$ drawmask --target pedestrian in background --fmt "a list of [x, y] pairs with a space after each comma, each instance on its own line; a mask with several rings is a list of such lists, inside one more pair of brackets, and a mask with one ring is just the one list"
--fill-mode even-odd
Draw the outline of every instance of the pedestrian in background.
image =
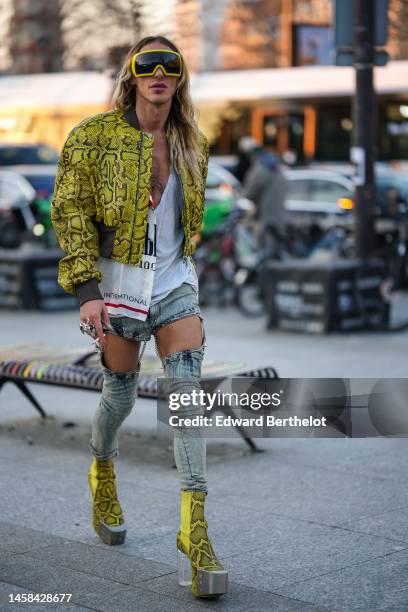
[[269, 244], [269, 236], [272, 230], [279, 240], [285, 239], [287, 228], [287, 215], [285, 207], [285, 201], [287, 193], [287, 181], [279, 167], [279, 161], [277, 156], [267, 151], [262, 147], [256, 147], [251, 150], [252, 164], [246, 175], [243, 187], [243, 195], [255, 203], [257, 211], [257, 218], [259, 225], [259, 232], [260, 246], [265, 246]]
[[248, 171], [250, 169], [252, 162], [252, 157], [251, 152], [259, 145], [251, 136], [245, 135], [240, 138], [238, 142], [238, 162], [236, 167], [234, 173], [237, 179], [243, 184]]

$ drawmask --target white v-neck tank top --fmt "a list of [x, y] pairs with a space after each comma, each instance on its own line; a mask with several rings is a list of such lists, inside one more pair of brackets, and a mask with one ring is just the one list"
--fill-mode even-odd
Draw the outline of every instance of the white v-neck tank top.
[[[198, 282], [196, 273], [190, 257], [183, 258], [183, 247], [184, 235], [181, 220], [181, 213], [183, 200], [180, 182], [174, 168], [170, 175], [159, 204], [154, 211], [156, 218], [156, 265], [153, 286], [151, 304], [157, 303], [164, 298], [173, 290], [185, 283], [191, 284], [198, 291]], [[149, 216], [153, 212], [149, 209]]]

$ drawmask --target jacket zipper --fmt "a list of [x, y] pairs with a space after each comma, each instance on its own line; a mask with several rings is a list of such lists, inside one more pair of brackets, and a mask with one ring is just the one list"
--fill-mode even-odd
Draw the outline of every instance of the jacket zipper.
[[140, 141], [139, 152], [139, 161], [138, 176], [138, 180], [136, 198], [136, 202], [134, 214], [132, 227], [132, 231], [130, 243], [128, 260], [128, 264], [130, 263], [132, 246], [133, 242], [134, 234], [134, 230], [136, 219], [138, 201], [140, 182], [140, 176], [142, 161], [142, 153], [144, 133], [142, 132]]

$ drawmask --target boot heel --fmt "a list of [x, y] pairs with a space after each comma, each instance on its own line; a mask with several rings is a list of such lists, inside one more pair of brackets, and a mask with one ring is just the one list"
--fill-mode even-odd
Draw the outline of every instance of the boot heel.
[[181, 586], [191, 586], [192, 582], [192, 577], [191, 562], [188, 556], [178, 549], [177, 550], [177, 555], [178, 577], [178, 584]]

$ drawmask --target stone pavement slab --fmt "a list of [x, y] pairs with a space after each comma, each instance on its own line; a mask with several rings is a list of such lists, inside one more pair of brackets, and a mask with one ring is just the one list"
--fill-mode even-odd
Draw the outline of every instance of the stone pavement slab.
[[94, 575], [114, 581], [136, 586], [140, 583], [159, 576], [175, 573], [175, 568], [160, 562], [151, 561], [147, 562], [141, 557], [130, 556], [118, 551], [122, 547], [94, 546], [67, 540], [48, 547], [30, 551], [30, 557], [41, 559], [52, 566], [59, 566]]
[[[71, 602], [105, 612], [133, 612], [137, 610], [154, 610], [159, 612], [183, 610], [181, 602], [171, 596], [166, 598], [152, 591], [144, 590], [130, 586], [125, 583], [99, 577], [89, 573], [69, 569], [63, 566], [50, 564], [46, 561], [30, 557], [26, 554], [5, 554], [0, 560], [0, 580], [30, 589], [35, 592], [48, 593], [72, 593]], [[198, 610], [198, 607], [193, 603], [183, 606], [185, 610]]]
[[374, 537], [367, 538], [363, 535], [318, 525], [295, 525], [289, 526], [277, 520], [277, 526], [271, 523], [271, 537], [268, 545], [251, 551], [245, 555], [246, 562], [242, 564], [242, 556], [237, 555], [225, 558], [232, 580], [278, 593], [284, 585], [297, 584], [309, 578], [324, 575], [329, 571], [342, 571], [344, 567], [360, 563], [395, 552], [407, 550], [408, 546]]
[[[325, 611], [323, 607], [231, 582], [228, 597], [212, 602], [197, 600], [193, 597], [189, 588], [178, 587], [175, 568], [141, 558], [132, 558], [108, 547], [98, 547], [78, 543], [52, 536], [48, 536], [48, 544], [53, 538], [56, 543], [36, 549], [41, 534], [31, 529], [20, 530], [20, 536], [26, 550], [34, 542], [34, 547], [25, 553], [4, 552], [0, 561], [0, 598], [11, 592], [71, 593], [73, 606], [51, 605], [47, 607], [34, 604], [32, 609], [67, 609], [82, 610], [81, 605], [100, 611], [116, 610], [157, 611], [166, 610], [185, 611], [215, 608], [224, 611], [234, 610], [238, 612], [252, 607], [260, 612], [273, 609], [282, 612], [293, 612], [301, 610], [312, 612]], [[17, 605], [1, 603], [4, 610], [12, 610]], [[3, 527], [2, 533], [7, 533], [8, 524]]]
[[354, 564], [340, 571], [332, 572], [292, 585], [275, 590], [283, 595], [315, 602], [326, 606], [331, 610], [337, 610], [347, 612], [354, 610], [361, 612], [382, 612], [394, 610], [408, 610], [408, 583], [407, 579], [408, 551], [401, 552], [387, 555], [358, 564]]
[[30, 593], [36, 595], [33, 591], [0, 581], [0, 612], [15, 612], [19, 610], [25, 609], [31, 612], [89, 612], [89, 608], [87, 608], [73, 604], [66, 604], [62, 603], [58, 604], [29, 602], [29, 604], [15, 602], [10, 603], [9, 595], [28, 594]]
[[316, 468], [334, 473], [341, 472], [354, 476], [367, 476], [374, 477], [380, 481], [408, 483], [408, 438], [372, 438], [350, 439], [346, 438], [338, 439], [299, 438], [295, 440], [280, 438], [261, 442], [273, 451], [274, 463], [290, 465], [301, 467]]
[[43, 531], [35, 531], [15, 523], [0, 521], [0, 548], [3, 550], [16, 553], [23, 553], [53, 544], [56, 542], [56, 536], [47, 533]]
[[[272, 451], [247, 458], [237, 458], [234, 462], [234, 470], [229, 469], [227, 464], [218, 466], [217, 479], [212, 486], [212, 499], [217, 503], [222, 501], [232, 508], [237, 504], [255, 512], [267, 508], [267, 512], [297, 519], [313, 521], [329, 525], [339, 525], [345, 522], [408, 506], [408, 487], [380, 477], [352, 475], [346, 471], [329, 470], [317, 465], [305, 466], [289, 464], [279, 460], [279, 453]], [[329, 452], [327, 448], [319, 455], [323, 464], [325, 455]], [[245, 481], [245, 495], [242, 495], [242, 485]], [[262, 505], [260, 509], [260, 490], [262, 494]]]
[[396, 510], [383, 513], [377, 515], [365, 517], [359, 520], [344, 523], [342, 526], [356, 532], [364, 533], [391, 539], [408, 544], [408, 506]]
[[[259, 612], [329, 612], [326, 607], [312, 604], [307, 602], [291, 598], [285, 598], [265, 590], [254, 588], [229, 580], [229, 588], [228, 595], [216, 602], [212, 602], [211, 608], [217, 610], [222, 610], [222, 612], [247, 612], [251, 610]], [[165, 596], [173, 595], [180, 589], [170, 575], [159, 577], [147, 582], [145, 586]], [[183, 589], [182, 593], [183, 601], [188, 602], [191, 597], [188, 589]]]

